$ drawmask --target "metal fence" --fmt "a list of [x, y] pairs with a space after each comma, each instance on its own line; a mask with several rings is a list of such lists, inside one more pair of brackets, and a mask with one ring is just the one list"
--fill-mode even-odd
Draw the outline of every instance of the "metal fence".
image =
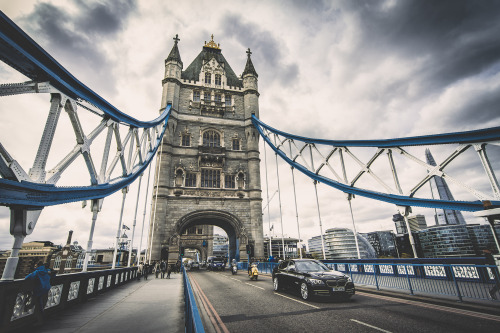
[[[73, 304], [83, 302], [90, 298], [131, 281], [137, 277], [137, 267], [123, 268], [111, 270], [104, 270], [80, 273], [58, 275], [51, 278], [51, 287], [44, 308], [45, 315], [50, 315], [54, 313], [62, 311]], [[33, 294], [34, 280], [16, 280], [12, 281], [0, 281], [0, 332], [20, 331], [22, 328], [35, 322], [35, 310]]]
[[350, 275], [356, 285], [373, 285], [378, 289], [393, 289], [408, 290], [410, 294], [423, 294], [455, 296], [461, 301], [465, 298], [492, 300], [498, 299], [498, 287], [500, 283], [498, 276], [498, 267], [491, 265], [435, 264], [397, 264], [363, 263], [359, 264], [349, 263], [326, 263], [330, 268]]
[[[411, 294], [430, 295], [442, 295], [456, 297], [461, 301], [465, 298], [489, 300], [495, 301], [500, 298], [500, 283], [498, 267], [493, 265], [455, 264], [375, 263], [346, 263], [324, 262], [330, 268], [348, 274], [357, 286], [374, 286], [378, 290], [406, 290]], [[269, 262], [259, 262], [258, 266], [259, 272], [271, 274], [277, 263]], [[248, 262], [241, 262], [237, 265], [239, 269], [247, 270]]]
[[184, 266], [182, 266], [184, 287], [185, 311], [185, 326], [186, 332], [191, 333], [205, 333], [204, 329], [200, 315], [192, 289], [191, 285]]

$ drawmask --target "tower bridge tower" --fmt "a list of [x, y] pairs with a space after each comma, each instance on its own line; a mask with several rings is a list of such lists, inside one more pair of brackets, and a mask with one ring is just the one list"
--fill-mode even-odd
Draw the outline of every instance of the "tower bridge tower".
[[[246, 65], [240, 78], [236, 75], [224, 57], [219, 44], [215, 43], [213, 38], [202, 47], [202, 51], [184, 71], [178, 46], [179, 38], [175, 36], [173, 48], [165, 61], [165, 71], [161, 104], [162, 109], [171, 104], [172, 110], [163, 142], [157, 158], [157, 175], [154, 185], [148, 249], [152, 260], [168, 257], [170, 263], [178, 259], [180, 247], [198, 249], [204, 259], [209, 249], [206, 240], [211, 234], [205, 226], [218, 226], [225, 230], [229, 239], [229, 257], [243, 260], [247, 259], [246, 244], [254, 244], [254, 257], [264, 257], [260, 173], [259, 136], [251, 121], [252, 114], [259, 116], [258, 75], [251, 61], [251, 52], [248, 48]], [[201, 234], [198, 238], [193, 232]]]

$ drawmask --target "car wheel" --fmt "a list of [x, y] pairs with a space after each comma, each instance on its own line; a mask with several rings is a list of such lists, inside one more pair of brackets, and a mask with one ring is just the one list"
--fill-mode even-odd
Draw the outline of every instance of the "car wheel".
[[301, 283], [300, 292], [302, 299], [307, 300], [309, 300], [311, 297], [309, 290], [309, 288], [305, 282]]
[[278, 291], [282, 290], [282, 288], [279, 282], [278, 276], [273, 279], [273, 283], [274, 291]]

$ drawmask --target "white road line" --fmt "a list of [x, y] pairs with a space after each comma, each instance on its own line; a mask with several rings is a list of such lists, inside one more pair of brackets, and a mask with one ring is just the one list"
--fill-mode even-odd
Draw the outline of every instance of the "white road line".
[[354, 319], [350, 319], [350, 320], [359, 324], [364, 325], [366, 326], [382, 332], [391, 333], [391, 332], [377, 327], [360, 321]]
[[262, 290], [266, 290], [264, 288], [248, 283], [244, 283], [246, 284], [256, 288], [258, 288]]
[[316, 309], [320, 309], [320, 307], [315, 306], [311, 304], [306, 303], [295, 299], [281, 294], [275, 292], [274, 294], [288, 299], [294, 301], [298, 303], [300, 303]]

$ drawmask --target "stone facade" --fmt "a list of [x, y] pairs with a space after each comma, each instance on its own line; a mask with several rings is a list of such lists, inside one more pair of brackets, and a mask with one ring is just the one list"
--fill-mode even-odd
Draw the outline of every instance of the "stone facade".
[[[237, 77], [223, 56], [219, 47], [213, 41], [207, 42], [198, 56], [184, 71], [177, 44], [177, 36], [174, 45], [165, 62], [165, 76], [162, 82], [163, 86], [161, 110], [170, 104], [172, 108], [167, 130], [159, 153], [153, 193], [153, 208], [148, 245], [152, 260], [158, 260], [167, 249], [170, 263], [177, 260], [179, 248], [183, 245], [181, 236], [188, 228], [199, 225], [214, 225], [223, 228], [229, 237], [230, 258], [246, 259], [246, 244], [254, 244], [256, 258], [264, 255], [263, 244], [262, 207], [260, 176], [259, 134], [252, 124], [251, 115], [259, 116], [257, 76], [248, 52], [247, 64], [241, 78]], [[197, 248], [200, 244], [185, 244], [190, 248]]]

